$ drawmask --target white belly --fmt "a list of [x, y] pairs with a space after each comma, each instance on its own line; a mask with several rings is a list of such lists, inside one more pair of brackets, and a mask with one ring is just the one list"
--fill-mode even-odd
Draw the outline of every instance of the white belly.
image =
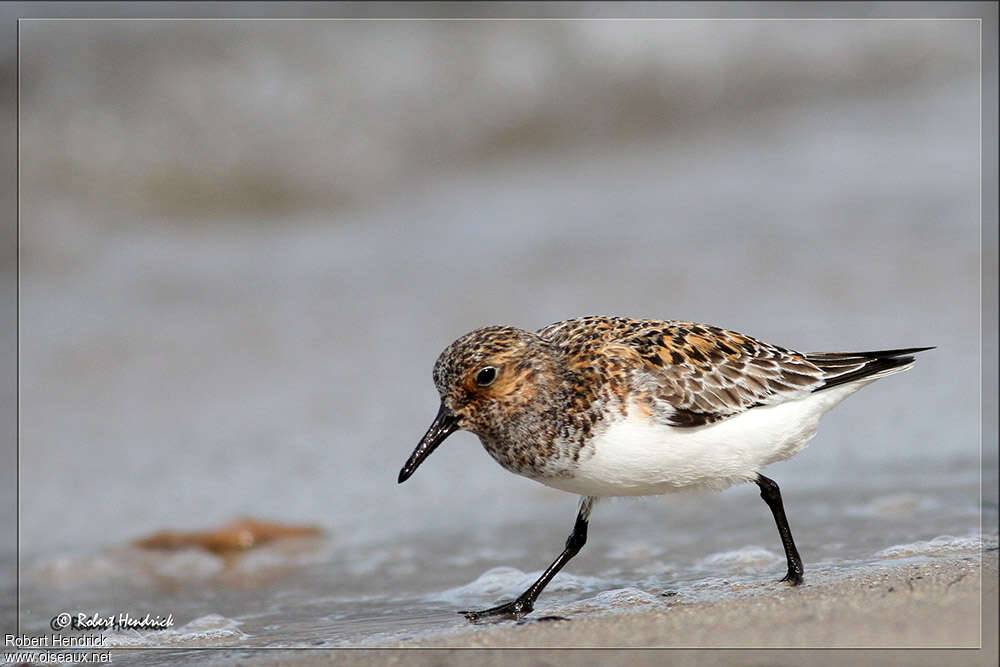
[[672, 427], [657, 423], [631, 405], [626, 418], [614, 423], [596, 435], [591, 444], [581, 452], [579, 464], [572, 477], [537, 480], [549, 486], [581, 495], [600, 496], [625, 496], [654, 495], [694, 488], [723, 489], [735, 484], [753, 480], [760, 469], [771, 463], [789, 458], [800, 451], [815, 434], [820, 417], [869, 381], [844, 385], [774, 406], [757, 407], [715, 424], [691, 428]]

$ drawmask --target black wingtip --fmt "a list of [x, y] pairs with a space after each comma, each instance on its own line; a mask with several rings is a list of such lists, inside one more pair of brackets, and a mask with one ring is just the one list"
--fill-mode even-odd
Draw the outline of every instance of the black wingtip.
[[889, 356], [905, 355], [917, 353], [934, 349], [938, 346], [929, 346], [927, 347], [920, 347], [903, 349], [897, 350], [892, 350], [888, 352], [894, 353]]
[[936, 345], [927, 347], [920, 347], [854, 352], [812, 353], [806, 354], [807, 358], [819, 360], [841, 360], [854, 358], [857, 359], [889, 359], [913, 354], [929, 350], [936, 349]]
[[[936, 348], [932, 346], [848, 353], [822, 353], [806, 355], [806, 359], [828, 374], [824, 384], [814, 389], [814, 392], [863, 379], [912, 364], [916, 359], [911, 355]], [[844, 365], [855, 366], [854, 370], [843, 372]]]

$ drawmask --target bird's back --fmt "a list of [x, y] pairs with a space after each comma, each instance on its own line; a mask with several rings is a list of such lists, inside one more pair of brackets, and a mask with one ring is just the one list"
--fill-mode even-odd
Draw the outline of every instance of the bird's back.
[[[864, 352], [838, 353], [802, 353], [715, 326], [682, 321], [666, 321], [608, 317], [585, 317], [554, 323], [536, 333], [563, 351], [567, 365], [585, 375], [622, 376], [620, 393], [627, 391], [657, 418], [674, 427], [697, 427], [721, 421], [756, 407], [779, 404], [845, 384], [858, 383], [860, 387], [883, 376], [908, 369], [914, 362], [912, 354], [929, 348], [911, 348]], [[587, 384], [595, 378], [585, 377]]]

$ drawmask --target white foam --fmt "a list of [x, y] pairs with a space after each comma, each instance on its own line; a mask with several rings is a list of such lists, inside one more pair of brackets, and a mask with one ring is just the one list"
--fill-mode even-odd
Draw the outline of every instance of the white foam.
[[222, 642], [230, 643], [248, 639], [248, 635], [239, 630], [237, 621], [218, 614], [209, 614], [195, 619], [180, 627], [154, 631], [145, 631], [131, 630], [122, 632], [113, 630], [108, 630], [101, 634], [104, 640], [102, 645], [110, 647], [130, 647], [176, 645], [180, 644], [197, 646]]
[[632, 587], [602, 592], [591, 598], [576, 604], [595, 605], [609, 609], [614, 609], [622, 611], [630, 611], [639, 606], [647, 606], [654, 605], [660, 607], [664, 606], [663, 597]]
[[[505, 597], [514, 598], [524, 591], [541, 575], [541, 571], [530, 573], [526, 573], [516, 568], [501, 566], [486, 571], [474, 581], [461, 586], [428, 595], [426, 601], [460, 605], [485, 600], [494, 600]], [[595, 577], [590, 577], [561, 572], [545, 588], [546, 593], [559, 592], [577, 592], [600, 589], [609, 585], [607, 580]]]
[[875, 556], [879, 558], [903, 558], [922, 555], [930, 555], [963, 551], [977, 551], [981, 549], [997, 548], [997, 534], [977, 535], [961, 536], [942, 535], [929, 540], [891, 546], [876, 553]]
[[758, 546], [747, 546], [737, 550], [711, 554], [699, 560], [696, 566], [702, 569], [716, 571], [720, 570], [745, 573], [757, 571], [774, 567], [782, 562], [783, 558], [774, 552]]

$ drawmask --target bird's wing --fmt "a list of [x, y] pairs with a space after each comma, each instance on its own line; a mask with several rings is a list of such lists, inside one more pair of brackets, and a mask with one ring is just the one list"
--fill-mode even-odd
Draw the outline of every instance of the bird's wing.
[[720, 328], [687, 322], [639, 322], [631, 332], [606, 343], [600, 353], [606, 357], [619, 359], [618, 364], [631, 360], [630, 391], [655, 418], [674, 426], [692, 427], [710, 424], [762, 405], [771, 405], [803, 397], [825, 385], [825, 372], [803, 354]]

